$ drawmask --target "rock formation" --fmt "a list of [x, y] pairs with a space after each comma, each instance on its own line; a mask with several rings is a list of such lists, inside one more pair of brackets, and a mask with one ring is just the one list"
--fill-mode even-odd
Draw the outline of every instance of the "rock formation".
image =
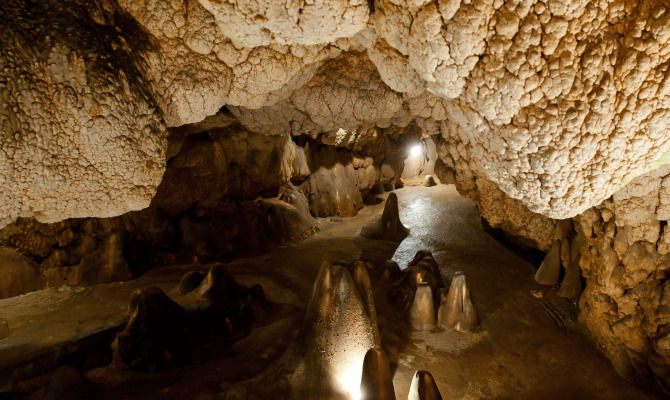
[[435, 381], [431, 374], [427, 371], [417, 371], [414, 375], [409, 391], [408, 400], [442, 400], [442, 397], [438, 389]]
[[430, 285], [427, 283], [421, 283], [416, 287], [415, 296], [409, 311], [409, 317], [410, 325], [416, 330], [423, 331], [433, 329], [436, 325], [436, 317], [434, 300], [432, 291]]
[[402, 223], [399, 218], [398, 201], [396, 193], [390, 193], [387, 199], [381, 216], [376, 217], [367, 223], [361, 230], [360, 235], [366, 238], [373, 239], [396, 241], [401, 241], [408, 235], [409, 231]]
[[549, 286], [558, 285], [561, 271], [561, 262], [560, 257], [561, 245], [560, 241], [556, 241], [546, 255], [535, 275], [535, 280], [540, 284]]
[[[132, 294], [129, 304], [129, 319], [124, 330], [117, 335], [112, 345], [116, 364], [140, 370], [150, 370], [161, 368], [191, 359], [198, 350], [210, 342], [228, 343], [250, 332], [253, 315], [251, 302], [263, 301], [252, 294], [254, 291], [237, 284], [221, 265], [213, 265], [199, 285], [179, 300], [180, 304], [171, 299], [160, 288], [152, 287], [137, 290]], [[190, 280], [193, 274], [187, 273], [181, 281]]]
[[363, 363], [360, 390], [362, 400], [395, 400], [396, 398], [393, 384], [392, 375], [388, 359], [382, 349], [370, 349], [366, 354]]
[[281, 372], [281, 375], [289, 374], [293, 396], [303, 398], [331, 398], [330, 396], [344, 395], [353, 390], [359, 390], [362, 369], [364, 358], [369, 349], [380, 347], [376, 316], [372, 317], [367, 310], [374, 310], [374, 303], [369, 303], [372, 299], [359, 291], [358, 285], [344, 266], [323, 264], [314, 283], [311, 298], [306, 311], [303, 327], [293, 348], [286, 352], [284, 365], [290, 370]]
[[478, 317], [476, 309], [470, 297], [470, 289], [465, 275], [461, 271], [454, 273], [449, 290], [445, 297], [442, 293], [438, 313], [438, 322], [440, 326], [462, 332], [472, 331], [478, 325]]

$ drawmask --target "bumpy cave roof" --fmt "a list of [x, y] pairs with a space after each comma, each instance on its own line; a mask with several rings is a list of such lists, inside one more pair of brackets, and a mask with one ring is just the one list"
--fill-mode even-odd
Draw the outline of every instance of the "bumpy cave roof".
[[442, 135], [449, 144], [447, 157], [496, 184], [509, 197], [520, 200], [529, 210], [554, 218], [569, 218], [602, 201], [633, 178], [666, 162], [670, 148], [670, 81], [668, 77], [670, 18], [668, 1], [580, 0], [337, 0], [291, 1], [79, 0], [35, 2], [7, 0], [0, 5], [0, 183], [0, 227], [20, 216], [33, 216], [44, 222], [74, 217], [116, 215], [148, 206], [164, 172], [169, 128], [198, 122], [226, 107], [248, 130], [268, 134], [317, 134], [343, 130], [365, 132], [371, 128], [404, 127], [414, 122], [428, 135]]

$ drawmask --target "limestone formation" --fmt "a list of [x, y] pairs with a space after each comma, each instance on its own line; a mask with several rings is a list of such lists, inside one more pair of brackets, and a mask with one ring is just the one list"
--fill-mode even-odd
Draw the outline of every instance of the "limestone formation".
[[414, 299], [409, 312], [409, 317], [410, 325], [416, 330], [424, 331], [435, 328], [436, 324], [436, 317], [433, 293], [429, 284], [427, 283], [422, 283], [417, 286]]
[[129, 304], [129, 319], [124, 330], [117, 335], [112, 345], [115, 363], [139, 370], [151, 370], [176, 364], [191, 359], [198, 349], [208, 343], [216, 341], [220, 344], [233, 341], [249, 333], [253, 316], [252, 302], [262, 301], [262, 289], [255, 288], [249, 289], [238, 284], [225, 270], [222, 265], [213, 265], [198, 287], [179, 299], [180, 303], [175, 302], [158, 287], [152, 287], [135, 290], [132, 295]]
[[426, 250], [419, 250], [409, 264], [408, 268], [402, 271], [402, 277], [389, 289], [388, 294], [389, 300], [401, 310], [405, 311], [409, 311], [415, 300], [417, 288], [420, 284], [425, 283], [429, 286], [433, 297], [437, 296], [441, 288], [444, 286], [439, 268], [430, 251]]
[[394, 260], [388, 260], [383, 263], [381, 272], [381, 276], [383, 280], [389, 281], [393, 281], [399, 277], [400, 277], [402, 273], [399, 266]]
[[409, 231], [402, 223], [399, 218], [398, 201], [396, 193], [390, 193], [386, 201], [382, 215], [368, 222], [361, 230], [360, 235], [366, 238], [373, 239], [397, 241], [401, 241], [408, 235]]
[[205, 274], [198, 271], [190, 271], [183, 275], [177, 288], [177, 292], [180, 294], [186, 294], [196, 289], [201, 283], [205, 279]]
[[462, 332], [472, 331], [478, 325], [478, 317], [476, 309], [471, 299], [469, 286], [465, 275], [459, 271], [454, 274], [448, 293], [445, 297], [442, 293], [440, 300], [441, 302], [438, 312], [438, 322], [440, 326]]
[[546, 255], [542, 263], [536, 272], [535, 277], [536, 282], [542, 285], [551, 286], [557, 285], [559, 281], [561, 269], [560, 250], [560, 241], [555, 241], [550, 250]]
[[437, 185], [437, 184], [435, 181], [435, 180], [432, 175], [426, 175], [426, 176], [424, 179], [424, 183], [423, 183], [425, 187], [431, 187]]
[[432, 375], [427, 371], [422, 370], [415, 373], [412, 380], [408, 397], [408, 400], [443, 400], [435, 381]]
[[0, 298], [4, 298], [14, 296], [42, 288], [42, 282], [39, 275], [38, 266], [31, 260], [13, 249], [4, 247], [0, 247]]
[[34, 217], [42, 222], [52, 222], [70, 218], [94, 216], [108, 217], [147, 207], [156, 191], [165, 167], [166, 135], [165, 124], [156, 108], [155, 100], [147, 93], [133, 58], [131, 47], [146, 45], [147, 36], [139, 31], [122, 31], [115, 28], [113, 19], [106, 26], [97, 24], [93, 8], [82, 7], [75, 3], [41, 2], [33, 8], [18, 0], [11, 0], [0, 6], [0, 18], [7, 23], [1, 25], [0, 60], [0, 185], [3, 189], [0, 195], [0, 227], [20, 217]]
[[578, 265], [574, 265], [567, 269], [564, 277], [560, 287], [557, 293], [558, 296], [570, 299], [575, 299], [579, 298], [583, 289], [582, 280], [579, 267]]
[[396, 398], [393, 383], [392, 375], [389, 362], [387, 357], [383, 350], [375, 348], [369, 350], [365, 355], [363, 363], [360, 390], [362, 400], [395, 400]]
[[127, 365], [131, 368], [145, 370], [158, 368], [170, 364], [173, 360], [183, 358], [190, 342], [189, 333], [189, 327], [192, 323], [191, 318], [186, 311], [173, 301], [160, 289], [156, 287], [152, 287], [145, 289], [139, 289], [133, 293], [129, 303], [129, 320], [124, 330], [118, 334], [113, 344], [114, 355], [117, 363]]
[[341, 266], [324, 264], [320, 269], [314, 284], [311, 298], [306, 311], [303, 327], [293, 348], [287, 352], [285, 365], [292, 369], [289, 373], [293, 396], [297, 398], [327, 398], [339, 394], [346, 394], [352, 381], [358, 385], [365, 355], [372, 348], [378, 348], [380, 344], [378, 329], [367, 310], [374, 310], [374, 305], [368, 302], [373, 300], [361, 294], [356, 283], [347, 269]]

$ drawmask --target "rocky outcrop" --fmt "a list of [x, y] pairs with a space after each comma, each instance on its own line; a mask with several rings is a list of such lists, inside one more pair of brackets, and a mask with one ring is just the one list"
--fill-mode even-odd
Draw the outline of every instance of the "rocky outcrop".
[[579, 319], [587, 328], [593, 337], [621, 374], [635, 377], [644, 383], [649, 370], [666, 392], [670, 391], [670, 383], [667, 372], [670, 368], [670, 352], [666, 349], [668, 312], [666, 295], [669, 263], [666, 241], [667, 214], [665, 210], [670, 206], [669, 200], [665, 194], [670, 168], [664, 167], [656, 171], [635, 179], [603, 204], [586, 212], [575, 219], [578, 232], [584, 238], [580, 253], [579, 264], [586, 283], [580, 302], [581, 311]]

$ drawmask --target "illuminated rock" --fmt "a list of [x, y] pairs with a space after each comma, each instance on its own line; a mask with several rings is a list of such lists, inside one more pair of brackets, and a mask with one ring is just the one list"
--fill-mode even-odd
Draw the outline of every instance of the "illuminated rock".
[[470, 331], [476, 327], [478, 323], [478, 319], [476, 310], [471, 300], [468, 283], [465, 275], [461, 272], [456, 272], [453, 278], [447, 296], [441, 296], [441, 304], [438, 313], [438, 322], [440, 326], [453, 329], [461, 332]]
[[438, 389], [435, 381], [431, 374], [427, 371], [417, 371], [412, 380], [408, 397], [408, 400], [442, 400], [442, 397]]
[[[374, 310], [374, 304], [368, 304], [372, 299], [361, 292], [348, 270], [341, 265], [322, 265], [313, 287], [312, 296], [307, 308], [303, 327], [295, 345], [287, 359], [286, 365], [295, 370], [289, 372], [293, 398], [331, 398], [349, 394], [355, 396], [360, 388], [360, 380], [364, 357], [368, 349], [380, 347], [378, 328], [374, 322], [377, 316], [371, 316], [368, 310]], [[359, 282], [365, 282], [365, 273], [359, 270], [357, 276]]]
[[436, 320], [433, 293], [429, 284], [425, 283], [422, 283], [417, 286], [414, 300], [410, 309], [410, 323], [413, 328], [417, 330], [429, 330], [435, 328], [435, 324]]
[[375, 348], [368, 351], [365, 356], [364, 360], [360, 386], [361, 400], [396, 400], [391, 372], [388, 359], [383, 351]]
[[398, 201], [396, 193], [390, 193], [386, 201], [382, 215], [375, 218], [367, 223], [361, 230], [360, 235], [369, 239], [374, 239], [396, 241], [401, 241], [408, 235], [409, 231], [402, 223], [399, 218]]

